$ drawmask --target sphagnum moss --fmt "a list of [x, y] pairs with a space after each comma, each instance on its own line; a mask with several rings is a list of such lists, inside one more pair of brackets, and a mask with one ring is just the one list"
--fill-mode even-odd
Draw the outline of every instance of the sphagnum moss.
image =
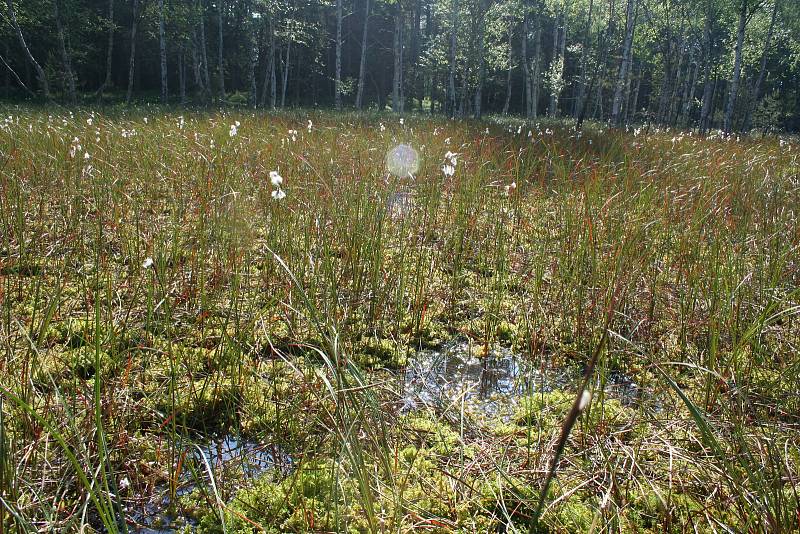
[[[608, 338], [589, 384], [593, 400], [573, 428], [542, 507], [540, 531], [788, 531], [798, 528], [798, 323], [798, 145], [767, 138], [740, 142], [651, 130], [627, 133], [589, 124], [579, 133], [558, 125], [521, 125], [508, 118], [489, 125], [410, 116], [401, 126], [395, 118], [298, 111], [267, 115], [221, 112], [174, 115], [163, 109], [96, 113], [89, 128], [85, 116], [9, 107], [16, 119], [0, 130], [4, 157], [0, 187], [0, 345], [2, 528], [26, 532], [36, 526], [67, 531], [136, 529], [134, 509], [153, 496], [167, 494], [172, 514], [197, 520], [200, 531], [443, 531], [528, 530], [575, 383], [548, 384], [553, 368], [585, 365], [602, 338]], [[456, 397], [429, 411], [398, 414], [402, 366], [419, 349], [437, 348], [456, 336], [470, 341], [471, 358], [485, 359], [497, 343], [512, 348], [534, 373], [510, 421], [477, 414]], [[231, 433], [278, 447], [292, 458], [291, 467], [251, 479], [219, 465], [205, 466], [194, 451], [212, 433]], [[419, 159], [412, 177], [388, 174], [385, 153], [401, 144], [412, 146]], [[615, 372], [635, 380], [643, 394], [627, 404], [601, 390]], [[403, 193], [402, 211], [389, 201]]]

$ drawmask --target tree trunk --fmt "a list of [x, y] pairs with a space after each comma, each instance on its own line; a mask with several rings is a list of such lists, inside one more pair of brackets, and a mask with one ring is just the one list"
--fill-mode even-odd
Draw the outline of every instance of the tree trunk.
[[606, 54], [609, 42], [614, 30], [614, 25], [616, 4], [616, 0], [609, 0], [609, 19], [605, 30], [601, 37], [598, 47], [596, 65], [586, 92], [584, 101], [581, 105], [581, 112], [578, 118], [578, 124], [581, 125], [587, 113], [591, 96], [592, 88], [596, 85], [596, 93], [594, 99], [594, 107], [590, 116], [597, 116], [598, 110], [602, 118], [602, 108], [603, 84], [605, 77], [607, 62]]
[[[6, 68], [4, 76], [4, 96], [8, 97], [10, 95], [11, 85], [11, 68]], [[10, 48], [7, 40], [4, 44], [4, 53], [6, 57], [9, 57]], [[14, 76], [19, 80], [18, 76], [14, 72]]]
[[553, 34], [552, 57], [549, 70], [545, 83], [550, 85], [550, 93], [548, 101], [548, 116], [554, 116], [554, 111], [557, 105], [555, 92], [557, 91], [556, 87], [557, 81], [555, 78], [555, 74], [556, 64], [558, 60], [559, 38], [559, 29], [560, 13], [554, 18], [553, 25]]
[[205, 6], [202, 0], [197, 0], [197, 5], [199, 17], [200, 45], [200, 54], [202, 61], [202, 72], [204, 80], [204, 98], [207, 104], [210, 101], [212, 92], [210, 78], [205, 29]]
[[[429, 113], [432, 114], [435, 112], [435, 105], [437, 101], [440, 103], [439, 110], [443, 110], [442, 103], [440, 96], [436, 89], [436, 75], [432, 72], [426, 70], [425, 81], [426, 86], [425, 90], [430, 95], [430, 108]], [[427, 42], [430, 42], [432, 35], [432, 11], [430, 2], [425, 2], [425, 11], [426, 29], [425, 33]]]
[[628, 0], [626, 14], [626, 30], [623, 45], [623, 53], [616, 85], [612, 107], [611, 123], [619, 127], [621, 118], [620, 114], [622, 102], [623, 92], [628, 74], [629, 63], [631, 57], [633, 37], [635, 29], [636, 7], [635, 0]]
[[424, 89], [422, 94], [419, 93], [419, 71], [420, 41], [421, 19], [421, 11], [422, 9], [421, 0], [414, 0], [412, 4], [412, 19], [410, 45], [411, 55], [409, 62], [411, 70], [410, 98], [413, 106], [413, 102], [416, 97], [419, 104], [419, 109], [422, 110], [422, 102], [424, 95]]
[[485, 17], [487, 9], [486, 0], [480, 0], [480, 6], [478, 18], [478, 49], [477, 53], [478, 57], [478, 78], [476, 91], [474, 101], [474, 114], [475, 118], [480, 119], [482, 115], [482, 109], [483, 87], [485, 75], [485, 59], [484, 55], [485, 47]]
[[97, 98], [99, 103], [102, 100], [103, 94], [106, 88], [108, 88], [111, 84], [113, 61], [113, 52], [115, 25], [114, 18], [115, 0], [109, 0], [108, 6], [108, 40], [106, 60], [106, 70], [105, 77], [97, 92]]
[[218, 60], [219, 92], [219, 103], [224, 106], [226, 101], [225, 80], [224, 57], [223, 28], [224, 30], [224, 0], [216, 0], [218, 9]]
[[683, 88], [690, 74], [688, 68], [684, 74], [684, 66], [687, 55], [684, 51], [686, 39], [683, 35], [683, 27], [680, 32], [682, 36], [677, 52], [679, 60], [676, 69], [669, 99], [669, 105], [666, 120], [667, 124], [674, 126], [681, 108], [682, 103], [679, 96], [682, 86]]
[[748, 4], [747, 0], [741, 0], [741, 4], [737, 28], [737, 39], [734, 52], [734, 63], [731, 78], [731, 83], [729, 96], [724, 117], [723, 129], [725, 134], [730, 134], [733, 126], [733, 117], [738, 94], [741, 74], [742, 54], [747, 18], [747, 10]]
[[670, 96], [672, 91], [671, 86], [672, 78], [674, 74], [672, 64], [673, 47], [670, 36], [670, 40], [662, 47], [663, 65], [663, 74], [662, 81], [659, 93], [658, 108], [656, 116], [656, 121], [660, 124], [664, 124], [668, 119]]
[[747, 132], [750, 128], [751, 117], [757, 106], [760, 98], [761, 84], [762, 86], [766, 73], [767, 58], [771, 44], [779, 5], [779, 0], [775, 0], [771, 17], [771, 21], [766, 38], [760, 64], [759, 74], [753, 87], [752, 86], [750, 101], [747, 107], [745, 117], [743, 123], [743, 130]]
[[531, 76], [529, 80], [530, 88], [530, 110], [529, 118], [536, 119], [538, 115], [538, 109], [540, 78], [541, 52], [541, 14], [540, 12], [541, 6], [537, 1], [534, 5], [535, 10], [534, 25], [534, 36], [533, 63]]
[[45, 99], [50, 100], [50, 95], [49, 84], [44, 70], [34, 57], [27, 45], [20, 25], [17, 20], [12, 0], [6, 0], [7, 9], [13, 26], [17, 34], [17, 38], [29, 61], [34, 67], [36, 71], [39, 84]]
[[623, 100], [622, 109], [620, 112], [620, 123], [626, 126], [628, 125], [627, 118], [628, 114], [627, 113], [630, 105], [631, 91], [631, 87], [633, 76], [633, 59], [631, 54], [628, 59], [628, 63]]
[[193, 65], [193, 71], [195, 83], [200, 89], [204, 99], [206, 95], [206, 87], [203, 79], [200, 55], [198, 49], [196, 32], [191, 41], [191, 49]]
[[277, 87], [276, 64], [275, 51], [276, 53], [275, 37], [274, 24], [274, 20], [271, 16], [269, 21], [270, 41], [270, 57], [269, 62], [270, 84], [270, 90], [271, 108], [275, 110], [277, 103]]
[[405, 66], [406, 62], [405, 57], [406, 52], [405, 41], [405, 23], [404, 14], [401, 9], [400, 16], [400, 55], [399, 86], [399, 95], [400, 113], [405, 113], [405, 85], [406, 87], [405, 78]]
[[707, 131], [711, 108], [711, 103], [713, 95], [712, 64], [712, 21], [712, 14], [710, 6], [706, 16], [704, 27], [703, 47], [704, 63], [704, 85], [701, 109], [699, 120], [699, 128], [701, 135]]
[[341, 74], [342, 52], [342, 31], [343, 11], [342, 0], [336, 0], [336, 34], [335, 57], [335, 79], [334, 96], [335, 108], [340, 111], [342, 107], [341, 88]]
[[638, 74], [636, 77], [636, 84], [629, 104], [626, 108], [625, 115], [625, 121], [627, 125], [635, 121], [638, 106], [638, 102], [643, 75], [641, 63], [638, 69]]
[[603, 82], [605, 78], [605, 68], [598, 82], [594, 102], [594, 107], [592, 115], [596, 120], [602, 121], [605, 116], [603, 96]]
[[179, 89], [180, 101], [181, 105], [185, 105], [187, 101], [186, 88], [186, 80], [185, 49], [183, 44], [179, 50], [178, 61]]
[[584, 34], [579, 71], [578, 91], [575, 100], [573, 111], [573, 116], [577, 119], [582, 113], [583, 106], [586, 93], [587, 71], [589, 52], [589, 44], [592, 20], [593, 16], [593, 0], [589, 0], [587, 22]]
[[396, 6], [393, 46], [394, 54], [394, 64], [392, 94], [392, 110], [397, 113], [401, 112], [401, 97], [400, 93], [402, 81], [402, 53], [401, 34], [402, 24], [400, 3], [398, 2]]
[[68, 102], [72, 105], [76, 105], [77, 101], [75, 81], [71, 63], [71, 57], [67, 49], [65, 33], [63, 22], [60, 15], [59, 0], [53, 0], [54, 14], [56, 23], [59, 47], [62, 59], [62, 64], [64, 72], [64, 86], [67, 93]]
[[356, 101], [356, 109], [360, 110], [362, 109], [365, 80], [365, 76], [366, 56], [368, 31], [370, 0], [365, 0], [364, 21], [363, 27], [361, 51], [359, 71], [359, 77]]
[[558, 107], [561, 91], [563, 90], [564, 84], [563, 78], [565, 61], [567, 26], [566, 5], [562, 5], [559, 52], [558, 87], [557, 92], [555, 95], [555, 105], [553, 111], [553, 116], [558, 116]]
[[166, 105], [168, 97], [168, 81], [167, 64], [166, 41], [166, 37], [164, 11], [164, 0], [159, 0], [159, 36], [160, 58], [161, 90], [161, 103]]
[[[294, 106], [299, 108], [300, 101], [300, 97], [301, 77], [296, 76], [294, 80], [294, 87], [295, 91], [294, 100]], [[302, 55], [302, 49], [299, 49], [296, 54], [294, 59], [295, 63], [296, 70], [299, 74], [300, 70]]]
[[548, 112], [549, 117], [556, 117], [558, 114], [558, 103], [560, 92], [561, 81], [563, 70], [563, 63], [566, 25], [565, 27], [565, 7], [562, 3], [562, 10], [554, 20], [553, 33], [553, 58], [551, 64], [549, 76], [553, 77], [548, 81], [551, 83]]
[[685, 127], [688, 123], [692, 107], [699, 69], [699, 65], [696, 59], [692, 57], [690, 66], [691, 72], [690, 76], [687, 79], [687, 84], [685, 87], [681, 111], [681, 125]]
[[512, 84], [513, 58], [513, 44], [512, 40], [513, 36], [513, 17], [509, 16], [508, 27], [508, 67], [506, 85], [506, 96], [503, 108], [502, 114], [507, 115], [509, 110], [512, 93]]
[[247, 10], [247, 37], [249, 50], [248, 57], [249, 61], [248, 78], [250, 82], [250, 88], [248, 102], [251, 108], [255, 109], [258, 104], [258, 80], [256, 77], [256, 66], [258, 66], [258, 26], [253, 16], [252, 10]]
[[135, 67], [136, 38], [138, 22], [138, 14], [139, 0], [133, 0], [133, 4], [131, 30], [131, 41], [128, 78], [128, 84], [126, 98], [126, 104], [130, 104], [132, 97], [134, 81]]
[[523, 3], [524, 8], [523, 19], [523, 27], [521, 43], [521, 60], [523, 72], [523, 82], [524, 96], [523, 100], [524, 104], [526, 118], [531, 118], [531, 104], [530, 84], [529, 80], [531, 76], [527, 54], [527, 50], [529, 27], [529, 15], [526, 7]]
[[451, 0], [451, 4], [450, 21], [451, 25], [450, 40], [448, 76], [448, 92], [447, 99], [448, 107], [447, 112], [451, 117], [455, 116], [456, 102], [455, 75], [456, 63], [457, 37], [458, 7], [458, 0]]
[[268, 54], [267, 65], [264, 73], [261, 96], [259, 100], [259, 107], [265, 107], [267, 102], [268, 88], [270, 88], [270, 92], [274, 94], [274, 84], [272, 81], [272, 77], [274, 73], [274, 36], [272, 15], [271, 14], [265, 22], [268, 34]]
[[281, 107], [284, 108], [285, 107], [287, 87], [288, 85], [289, 62], [290, 58], [290, 50], [292, 41], [290, 37], [287, 43], [285, 58], [283, 68], [282, 86], [281, 101]]

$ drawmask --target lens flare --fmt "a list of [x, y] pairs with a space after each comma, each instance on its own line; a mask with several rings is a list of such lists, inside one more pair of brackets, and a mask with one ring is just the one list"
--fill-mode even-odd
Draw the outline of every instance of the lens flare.
[[404, 178], [415, 175], [419, 168], [419, 156], [416, 150], [409, 145], [405, 144], [399, 144], [387, 152], [386, 159], [387, 168], [390, 173], [398, 177]]

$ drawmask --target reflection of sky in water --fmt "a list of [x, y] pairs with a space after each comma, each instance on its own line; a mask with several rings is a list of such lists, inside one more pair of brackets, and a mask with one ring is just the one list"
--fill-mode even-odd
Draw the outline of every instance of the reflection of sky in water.
[[[239, 440], [235, 435], [225, 435], [199, 446], [205, 459], [213, 470], [216, 484], [220, 486], [224, 484], [226, 479], [237, 481], [254, 479], [275, 467], [285, 474], [292, 468], [292, 458], [276, 446], [265, 446], [251, 441]], [[133, 507], [127, 516], [136, 523], [130, 530], [139, 534], [160, 534], [173, 533], [180, 527], [192, 523], [181, 516], [180, 509], [176, 510], [179, 516], [175, 517], [169, 515], [170, 500], [167, 487], [159, 487], [156, 495], [141, 505]], [[178, 497], [188, 494], [198, 488], [198, 480], [192, 477], [188, 470], [184, 470], [176, 491]], [[208, 484], [208, 474], [204, 463], [194, 446], [189, 446], [189, 451], [194, 453], [197, 472], [201, 485]]]
[[219, 468], [232, 469], [237, 469], [247, 477], [250, 478], [258, 475], [270, 468], [275, 467], [285, 470], [291, 466], [291, 458], [274, 446], [264, 446], [253, 442], [237, 440], [235, 436], [228, 435], [212, 441], [206, 447], [201, 447], [208, 463], [215, 471]]
[[390, 194], [387, 200], [386, 207], [386, 211], [391, 218], [396, 219], [404, 217], [413, 207], [414, 203], [413, 193], [405, 191], [398, 191]]
[[[485, 358], [471, 355], [469, 343], [464, 340], [456, 340], [446, 344], [440, 351], [428, 350], [420, 351], [411, 359], [405, 372], [402, 411], [408, 411], [427, 406], [459, 410], [463, 399], [467, 411], [478, 412], [488, 415], [508, 416], [512, 413], [519, 398], [534, 391], [547, 391], [558, 389], [574, 390], [582, 374], [582, 370], [573, 366], [564, 366], [557, 369], [541, 369], [507, 347], [494, 347]], [[605, 385], [606, 393], [626, 404], [634, 404], [640, 399], [641, 389], [622, 373], [611, 373]]]
[[409, 145], [405, 144], [400, 144], [388, 151], [386, 157], [386, 163], [388, 171], [392, 174], [398, 177], [403, 178], [416, 174], [419, 168], [419, 156], [416, 150]]
[[409, 410], [426, 405], [444, 407], [451, 405], [458, 410], [462, 400], [467, 408], [493, 414], [512, 408], [514, 399], [537, 387], [533, 382], [536, 377], [534, 371], [509, 349], [503, 348], [493, 349], [485, 358], [471, 355], [468, 342], [460, 340], [448, 344], [440, 351], [420, 351], [410, 362], [405, 374], [404, 409]]

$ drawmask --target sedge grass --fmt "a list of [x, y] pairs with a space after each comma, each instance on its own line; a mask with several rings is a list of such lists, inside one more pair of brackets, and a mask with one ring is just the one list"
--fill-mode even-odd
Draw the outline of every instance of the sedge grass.
[[[298, 111], [269, 114], [211, 112], [178, 114], [161, 109], [62, 112], [9, 108], [0, 130], [0, 283], [2, 294], [0, 406], [0, 529], [135, 530], [134, 504], [164, 489], [174, 514], [190, 518], [205, 532], [352, 530], [399, 532], [418, 529], [594, 531], [789, 531], [797, 526], [799, 444], [798, 281], [799, 145], [770, 138], [734, 140], [663, 131], [621, 132], [590, 124], [578, 133], [566, 125], [454, 121]], [[397, 371], [415, 351], [459, 336], [466, 337], [478, 358], [498, 343], [508, 344], [540, 372], [541, 382], [506, 420], [470, 412], [462, 399], [414, 413], [398, 413]], [[296, 459], [291, 474], [268, 473], [256, 482], [226, 478], [194, 454], [194, 444], [226, 431], [282, 447]], [[587, 367], [586, 384], [595, 399], [567, 433], [560, 430], [580, 382], [563, 392], [547, 392], [546, 374], [559, 367]], [[385, 173], [385, 152], [403, 141], [416, 147], [422, 163], [414, 180]], [[604, 391], [611, 373], [622, 373], [638, 383], [644, 397], [625, 405]], [[388, 200], [401, 191], [414, 200], [405, 214], [391, 213]], [[280, 171], [286, 198], [273, 199], [269, 171]], [[196, 473], [197, 492], [178, 495], [186, 473]], [[459, 154], [452, 177], [441, 172], [446, 151]]]

